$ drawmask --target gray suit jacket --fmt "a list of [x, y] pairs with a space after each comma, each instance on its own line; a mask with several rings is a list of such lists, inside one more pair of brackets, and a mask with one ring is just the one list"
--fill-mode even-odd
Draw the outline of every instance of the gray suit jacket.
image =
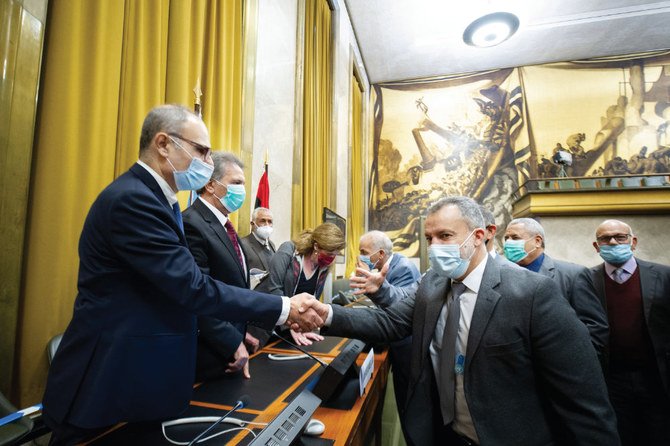
[[[553, 445], [556, 438], [551, 432], [547, 413], [557, 414], [562, 426], [575, 445], [619, 445], [615, 417], [609, 402], [602, 374], [586, 330], [566, 301], [554, 298], [560, 292], [554, 282], [540, 275], [490, 260], [485, 269], [470, 327], [464, 376], [465, 394], [477, 434], [482, 445], [511, 446]], [[441, 423], [441, 414], [435, 400], [437, 390], [429, 349], [440, 311], [450, 287], [450, 280], [430, 270], [423, 278], [415, 296], [410, 296], [383, 310], [346, 308], [333, 306], [333, 318], [328, 334], [359, 338], [373, 342], [384, 342], [401, 339], [413, 333], [413, 355], [411, 361], [411, 376], [404, 413], [409, 443], [422, 446], [440, 443], [444, 440], [432, 434]]]
[[[670, 397], [670, 267], [636, 258], [640, 273], [640, 277], [644, 315], [647, 328], [654, 350], [661, 379], [666, 392]], [[587, 270], [578, 282], [578, 294], [597, 300], [607, 314], [607, 303], [604, 290], [605, 286], [604, 281], [605, 269], [603, 263]], [[606, 324], [597, 334], [607, 348], [609, 335], [609, 328]], [[578, 302], [589, 301], [585, 299]]]
[[269, 250], [256, 239], [252, 233], [241, 239], [241, 243], [245, 250], [248, 269], [257, 268], [264, 271], [269, 271], [271, 257], [276, 251], [274, 244], [270, 239], [269, 244], [270, 248]]

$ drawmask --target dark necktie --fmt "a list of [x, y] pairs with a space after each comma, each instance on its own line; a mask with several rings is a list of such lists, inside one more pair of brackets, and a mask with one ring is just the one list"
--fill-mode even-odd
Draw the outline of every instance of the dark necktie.
[[438, 385], [439, 389], [441, 409], [445, 426], [454, 420], [455, 406], [455, 355], [460, 317], [460, 296], [466, 289], [465, 285], [459, 282], [454, 282], [452, 285], [452, 297], [447, 305], [447, 318], [442, 341], [440, 361], [440, 381]]
[[240, 265], [244, 266], [243, 258], [239, 244], [237, 234], [230, 220], [227, 220], [224, 226], [227, 232], [227, 234], [235, 250], [238, 259], [240, 263]]
[[177, 202], [172, 205], [173, 213], [175, 217], [177, 223], [183, 234], [184, 230], [182, 216], [178, 202]]

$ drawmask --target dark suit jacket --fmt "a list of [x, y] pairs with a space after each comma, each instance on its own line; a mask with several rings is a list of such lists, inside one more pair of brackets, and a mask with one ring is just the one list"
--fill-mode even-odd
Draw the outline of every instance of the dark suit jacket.
[[247, 265], [249, 269], [256, 268], [265, 271], [269, 271], [270, 263], [273, 254], [276, 250], [273, 242], [269, 239], [269, 250], [256, 239], [252, 233], [241, 239], [242, 245], [245, 249], [245, 254], [247, 257]]
[[[197, 199], [183, 214], [184, 229], [189, 248], [202, 272], [229, 285], [244, 288], [249, 288], [245, 266], [241, 265], [225, 228], [210, 209], [201, 200]], [[233, 323], [208, 316], [198, 316], [198, 347], [196, 371], [197, 381], [220, 376], [225, 370], [229, 361], [244, 338], [246, 323]], [[244, 251], [245, 259], [248, 253]]]
[[189, 406], [194, 379], [196, 344], [196, 315], [210, 315], [236, 322], [251, 321], [273, 325], [281, 315], [282, 303], [279, 298], [229, 286], [202, 274], [187, 246], [185, 238], [163, 193], [155, 180], [142, 166], [135, 164], [106, 188], [94, 202], [85, 221], [79, 244], [80, 265], [77, 296], [73, 316], [50, 367], [44, 399], [45, 420], [53, 425], [65, 422], [84, 428], [104, 427], [122, 421], [154, 420], [176, 417]]
[[[547, 415], [549, 406], [557, 415], [576, 445], [617, 445], [616, 420], [608, 399], [603, 377], [586, 329], [565, 300], [554, 298], [559, 292], [557, 285], [546, 277], [518, 268], [488, 260], [484, 273], [470, 327], [464, 376], [465, 395], [481, 445], [510, 446], [554, 445]], [[444, 299], [450, 289], [450, 280], [430, 269], [422, 279], [417, 293], [383, 310], [345, 308], [333, 306], [333, 319], [328, 334], [354, 337], [374, 342], [394, 341], [413, 333], [413, 355], [411, 361], [411, 377], [403, 416], [410, 444], [423, 446], [443, 443], [443, 439], [435, 437], [433, 432], [442, 422], [439, 406], [434, 403], [437, 389], [429, 353], [429, 348]]]
[[[644, 316], [647, 328], [654, 350], [661, 379], [666, 392], [670, 397], [670, 267], [663, 265], [635, 258], [640, 272], [640, 277]], [[578, 292], [583, 295], [595, 299], [601, 304], [605, 314], [607, 314], [607, 303], [604, 290], [605, 286], [604, 282], [605, 268], [603, 263], [587, 270], [578, 283]], [[608, 347], [609, 328], [606, 324], [597, 334], [604, 345]]]

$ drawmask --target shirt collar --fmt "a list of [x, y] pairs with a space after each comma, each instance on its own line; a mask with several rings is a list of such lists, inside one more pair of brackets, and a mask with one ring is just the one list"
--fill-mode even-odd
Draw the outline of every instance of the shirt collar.
[[141, 160], [137, 160], [137, 164], [144, 168], [157, 182], [159, 186], [164, 194], [171, 207], [178, 201], [176, 193], [167, 182], [163, 177], [162, 177], [147, 164]]
[[490, 256], [486, 255], [482, 261], [464, 278], [462, 282], [468, 289], [477, 294], [481, 285], [485, 268]]
[[262, 245], [267, 246], [269, 245], [269, 241], [261, 238], [256, 235], [255, 231], [252, 230], [251, 233], [256, 240]]
[[198, 198], [203, 204], [209, 208], [217, 219], [222, 224], [220, 225], [225, 226], [228, 219], [223, 213], [210, 203], [209, 202], [205, 200], [200, 196]]
[[539, 272], [539, 271], [541, 267], [545, 256], [543, 252], [537, 258], [527, 265], [523, 267], [527, 269], [534, 272]]
[[606, 272], [610, 276], [612, 276], [614, 270], [621, 268], [625, 271], [630, 274], [634, 273], [637, 266], [634, 256], [630, 256], [632, 257], [626, 261], [623, 265], [617, 266], [611, 264], [606, 262], [604, 262]]

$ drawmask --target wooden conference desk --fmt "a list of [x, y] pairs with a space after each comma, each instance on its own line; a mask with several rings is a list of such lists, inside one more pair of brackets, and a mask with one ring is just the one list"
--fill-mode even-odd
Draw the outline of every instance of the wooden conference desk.
[[[270, 361], [268, 353], [296, 353], [295, 349], [282, 341], [271, 343], [250, 358], [251, 380], [242, 379], [241, 374], [227, 375], [218, 380], [197, 385], [189, 409], [181, 417], [212, 416], [221, 416], [232, 407], [242, 395], [249, 395], [249, 405], [230, 416], [246, 420], [269, 423], [301, 391], [321, 373], [321, 367], [312, 358], [290, 361]], [[362, 445], [373, 431], [378, 445], [381, 439], [381, 416], [389, 368], [389, 363], [386, 351], [375, 352], [373, 375], [362, 397], [357, 398], [352, 408], [347, 410], [319, 407], [312, 417], [325, 423], [325, 432], [319, 437], [303, 437], [303, 445]], [[96, 446], [115, 445], [171, 445], [163, 436], [159, 422], [121, 424], [89, 443]], [[310, 352], [328, 362], [338, 354], [349, 340], [341, 338], [327, 337], [324, 341], [307, 348]], [[175, 441], [188, 442], [200, 432], [207, 428], [209, 424], [191, 424], [167, 428], [168, 435]], [[254, 437], [246, 431], [238, 431], [222, 435], [205, 443], [213, 445], [220, 444], [247, 445]], [[361, 353], [356, 362], [361, 365], [367, 353]], [[260, 432], [264, 426], [251, 426], [255, 432]], [[224, 425], [218, 432], [231, 427]]]

